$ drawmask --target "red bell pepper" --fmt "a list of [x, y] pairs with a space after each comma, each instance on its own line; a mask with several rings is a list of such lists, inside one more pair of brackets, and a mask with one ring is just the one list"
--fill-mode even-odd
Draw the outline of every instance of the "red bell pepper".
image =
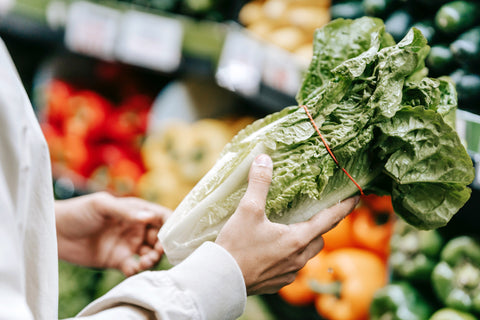
[[74, 135], [87, 140], [97, 140], [102, 137], [103, 132], [107, 119], [107, 115], [111, 112], [112, 108], [110, 102], [95, 92], [87, 90], [84, 90], [77, 93], [70, 98], [67, 106], [71, 115], [64, 123], [64, 133], [67, 135]]
[[131, 144], [139, 147], [145, 134], [147, 128], [150, 109], [152, 102], [151, 98], [147, 96], [138, 94], [131, 97], [124, 101], [121, 105], [114, 109], [105, 127], [105, 134], [110, 139], [124, 143]]
[[61, 128], [64, 120], [69, 117], [69, 113], [68, 102], [74, 91], [72, 87], [64, 81], [60, 80], [53, 80], [46, 86], [45, 107], [42, 116], [44, 117], [43, 122], [46, 122], [56, 127], [57, 128]]

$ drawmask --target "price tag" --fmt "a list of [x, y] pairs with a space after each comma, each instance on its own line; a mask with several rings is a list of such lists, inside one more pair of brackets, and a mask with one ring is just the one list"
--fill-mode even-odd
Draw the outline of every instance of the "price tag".
[[456, 129], [462, 141], [464, 141], [468, 150], [473, 153], [480, 154], [480, 116], [463, 110], [457, 110], [456, 116]]
[[457, 110], [456, 113], [456, 121], [455, 125], [457, 133], [464, 146], [467, 147], [466, 136], [466, 121], [463, 117], [467, 116], [465, 111], [461, 110]]
[[293, 56], [288, 52], [280, 48], [273, 46], [268, 46], [265, 52], [266, 55], [263, 73], [263, 79], [264, 83], [274, 89], [291, 96], [295, 96], [300, 86], [302, 75], [299, 66]]
[[239, 92], [248, 96], [252, 96], [258, 93], [260, 88], [262, 66], [264, 59], [263, 44], [256, 39], [240, 30], [230, 30], [227, 35], [225, 40], [216, 74], [216, 79], [219, 85], [233, 91]]
[[473, 184], [475, 187], [480, 188], [480, 115], [475, 114], [467, 111], [461, 110], [456, 110], [456, 130], [462, 142], [465, 144], [466, 148], [471, 156], [474, 164], [475, 170], [476, 175]]
[[477, 153], [472, 156], [474, 164], [475, 170], [475, 178], [473, 184], [475, 187], [480, 188], [480, 154]]
[[181, 22], [175, 19], [144, 13], [133, 11], [128, 11], [122, 18], [121, 29], [115, 50], [115, 54], [118, 59], [124, 62], [165, 72], [172, 72], [178, 69], [181, 61], [182, 53], [183, 31], [183, 26]]
[[72, 51], [101, 58], [107, 60], [113, 60], [114, 54], [114, 47], [117, 35], [120, 15], [119, 11], [99, 5], [81, 1], [72, 3], [69, 9], [65, 29], [65, 42], [67, 47]]

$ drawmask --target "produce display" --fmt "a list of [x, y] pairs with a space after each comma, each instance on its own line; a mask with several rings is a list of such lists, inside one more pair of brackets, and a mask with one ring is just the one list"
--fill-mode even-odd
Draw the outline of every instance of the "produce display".
[[318, 30], [315, 35], [313, 60], [297, 96], [298, 106], [291, 106], [257, 121], [240, 132], [222, 152], [221, 158], [184, 199], [158, 234], [171, 263], [178, 263], [203, 242], [214, 239], [224, 223], [234, 211], [246, 189], [248, 169], [254, 157], [261, 153], [268, 153], [272, 158], [274, 167], [273, 178], [266, 204], [266, 214], [270, 220], [287, 224], [306, 220], [319, 211], [359, 192], [391, 195], [395, 213], [419, 229], [432, 229], [444, 226], [470, 197], [469, 185], [474, 179], [473, 164], [454, 128], [454, 117], [457, 104], [454, 85], [445, 78], [430, 78], [425, 76], [424, 60], [428, 52], [426, 40], [418, 30], [412, 29], [397, 45], [380, 19], [364, 17], [356, 20], [337, 19]]
[[395, 230], [390, 243], [392, 251], [389, 260], [390, 268], [394, 277], [398, 277], [404, 280], [421, 282], [429, 279], [430, 275], [438, 260], [444, 242], [438, 230], [418, 230], [412, 226], [400, 221], [395, 224]]
[[254, 118], [250, 117], [239, 117], [228, 119], [201, 119], [192, 123], [180, 121], [171, 121], [163, 127], [148, 135], [142, 146], [141, 151], [143, 162], [147, 171], [141, 176], [137, 184], [136, 195], [153, 202], [174, 209], [206, 172], [211, 169], [224, 147], [237, 132], [249, 123], [253, 122]]
[[294, 54], [299, 60], [307, 65], [311, 59], [313, 51], [313, 36], [316, 29], [323, 26], [330, 21], [330, 9], [331, 0], [255, 0], [246, 3], [241, 9], [238, 16], [239, 22], [255, 35], [269, 43], [276, 45]]
[[[362, 200], [352, 213], [339, 223], [337, 227], [324, 234], [325, 247], [319, 254], [310, 260], [299, 272], [295, 281], [279, 290], [279, 296], [289, 305], [313, 309], [323, 319], [339, 320], [356, 319], [367, 319], [374, 294], [388, 283], [388, 264], [389, 244], [396, 218], [393, 209], [390, 196], [382, 196], [371, 195], [362, 197]], [[369, 221], [366, 228], [365, 220]], [[354, 232], [361, 229], [363, 232]], [[310, 316], [304, 319], [314, 318]]]
[[427, 320], [432, 313], [433, 308], [428, 304], [423, 296], [416, 290], [414, 286], [407, 282], [400, 281], [396, 282], [392, 282], [376, 291], [373, 297], [369, 312], [370, 314], [369, 319], [374, 320], [390, 319], [405, 320]]
[[145, 170], [140, 155], [140, 146], [145, 135], [152, 98], [140, 93], [134, 93], [124, 98], [117, 104], [93, 90], [77, 87], [59, 79], [54, 79], [45, 85], [45, 104], [40, 112], [42, 129], [48, 143], [55, 177], [66, 176], [72, 179], [79, 187], [85, 190], [108, 190], [118, 195], [132, 195], [139, 179]]
[[[389, 267], [391, 271], [391, 278], [389, 283], [375, 294], [370, 311], [373, 319], [423, 319], [427, 320], [456, 319], [477, 319], [480, 315], [479, 303], [480, 299], [480, 245], [477, 236], [459, 233], [452, 236], [447, 232], [442, 232], [438, 230], [420, 230], [407, 225], [404, 221], [398, 220], [395, 224], [394, 232], [391, 238], [391, 254], [389, 258]], [[401, 255], [405, 260], [406, 266], [402, 266], [398, 260]], [[386, 300], [385, 296], [389, 294], [390, 298]]]
[[442, 250], [440, 260], [433, 270], [431, 276], [433, 289], [439, 299], [446, 307], [458, 309], [462, 311], [480, 314], [480, 242], [476, 239], [465, 235], [451, 239]]
[[476, 113], [480, 113], [480, 107], [478, 103], [480, 96], [480, 3], [475, 0], [356, 0], [343, 1], [334, 0], [330, 11], [333, 19], [341, 17], [346, 18], [357, 18], [365, 15], [379, 17], [385, 21], [386, 30], [398, 41], [403, 38], [411, 27], [416, 27], [423, 33], [432, 48], [426, 60], [426, 64], [432, 76], [450, 75], [456, 86], [460, 108]]

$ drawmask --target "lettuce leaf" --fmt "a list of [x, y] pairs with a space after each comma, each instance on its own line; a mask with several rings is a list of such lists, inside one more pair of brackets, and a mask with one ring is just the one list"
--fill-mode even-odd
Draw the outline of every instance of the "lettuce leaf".
[[469, 185], [474, 179], [473, 165], [454, 128], [457, 101], [454, 87], [448, 78], [428, 78], [424, 62], [429, 50], [427, 42], [419, 30], [412, 28], [402, 41], [396, 44], [380, 19], [366, 17], [355, 20], [338, 19], [316, 31], [314, 39], [314, 55], [297, 96], [298, 106], [290, 106], [257, 121], [238, 133], [224, 149], [218, 161], [185, 198], [158, 234], [169, 260], [173, 265], [181, 261], [204, 241], [214, 240], [223, 225], [235, 210], [247, 187], [247, 175], [253, 159], [261, 153], [269, 154], [274, 162], [273, 177], [266, 204], [266, 214], [271, 221], [288, 224], [307, 220], [323, 209], [360, 192], [329, 155], [301, 105], [307, 106], [322, 134], [340, 163], [367, 193], [391, 194], [395, 212], [410, 224], [422, 229], [443, 227], [470, 197]]

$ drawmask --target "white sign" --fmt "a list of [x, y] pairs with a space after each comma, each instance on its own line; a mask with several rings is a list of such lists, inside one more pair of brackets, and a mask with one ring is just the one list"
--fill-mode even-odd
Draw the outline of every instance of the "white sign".
[[295, 96], [300, 86], [302, 79], [300, 68], [293, 56], [288, 52], [276, 46], [268, 46], [266, 49], [266, 54], [263, 78], [264, 83], [274, 89], [291, 96]]
[[259, 92], [261, 80], [262, 66], [264, 59], [264, 47], [262, 43], [246, 33], [239, 30], [232, 30], [227, 34], [216, 74], [216, 79], [219, 85], [233, 91], [237, 91], [248, 96], [253, 96]]
[[114, 9], [92, 3], [80, 1], [71, 3], [69, 10], [65, 28], [65, 42], [67, 47], [72, 51], [101, 58], [107, 60], [113, 60], [115, 43], [119, 25], [120, 12]]
[[122, 17], [121, 24], [121, 29], [115, 50], [115, 55], [120, 61], [166, 72], [172, 72], [178, 69], [181, 62], [182, 53], [183, 31], [183, 26], [180, 21], [170, 18], [144, 13], [133, 11], [129, 11]]

